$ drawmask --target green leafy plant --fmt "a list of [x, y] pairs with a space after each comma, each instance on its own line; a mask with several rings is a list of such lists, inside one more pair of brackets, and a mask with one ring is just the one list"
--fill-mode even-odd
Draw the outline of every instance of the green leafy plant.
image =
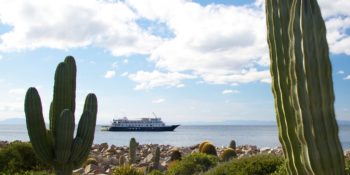
[[196, 173], [204, 172], [213, 167], [217, 165], [218, 159], [216, 156], [204, 154], [202, 153], [195, 153], [184, 157], [181, 161], [175, 161], [170, 165], [166, 174], [173, 175], [192, 175]]
[[135, 168], [129, 165], [121, 165], [123, 166], [119, 166], [114, 169], [112, 173], [112, 175], [143, 175], [143, 173]]
[[287, 169], [290, 174], [327, 175], [333, 174], [344, 175], [344, 160], [342, 148], [338, 136], [338, 127], [335, 116], [334, 107], [334, 98], [331, 63], [330, 63], [328, 46], [326, 38], [326, 27], [318, 4], [316, 0], [266, 0], [266, 13], [268, 40], [271, 64], [270, 69], [272, 80], [272, 86], [275, 102], [276, 114], [279, 131], [279, 137], [286, 157], [287, 165]]
[[284, 160], [282, 156], [271, 155], [267, 155], [261, 154], [263, 155], [258, 155], [250, 157], [245, 157], [238, 159], [232, 159], [231, 161], [219, 164], [219, 165], [211, 169], [205, 173], [202, 174], [205, 175], [268, 175], [274, 173], [284, 162]]
[[46, 128], [42, 111], [41, 100], [37, 90], [33, 87], [29, 88], [25, 97], [25, 109], [27, 128], [30, 140], [33, 146], [34, 151], [39, 159], [52, 165], [56, 173], [61, 175], [72, 174], [72, 170], [81, 166], [88, 156], [93, 142], [96, 121], [97, 109], [97, 97], [93, 94], [88, 94], [86, 98], [82, 116], [81, 116], [75, 138], [74, 139], [75, 119], [74, 114], [75, 110], [76, 70], [76, 66], [74, 58], [71, 56], [67, 56], [64, 61], [57, 66], [55, 77], [53, 99], [51, 103], [49, 116], [50, 120], [50, 126], [48, 131]]
[[23, 172], [35, 170], [33, 171], [42, 170], [50, 170], [50, 166], [42, 162], [36, 157], [34, 152], [30, 143], [16, 141], [11, 143], [6, 147], [0, 150], [0, 174], [2, 173], [1, 172], [5, 174], [23, 174], [25, 173]]

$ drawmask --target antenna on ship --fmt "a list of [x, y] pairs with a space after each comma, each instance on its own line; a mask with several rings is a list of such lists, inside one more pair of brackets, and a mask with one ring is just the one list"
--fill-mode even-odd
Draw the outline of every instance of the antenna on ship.
[[153, 112], [152, 112], [155, 118], [158, 118], [156, 114]]

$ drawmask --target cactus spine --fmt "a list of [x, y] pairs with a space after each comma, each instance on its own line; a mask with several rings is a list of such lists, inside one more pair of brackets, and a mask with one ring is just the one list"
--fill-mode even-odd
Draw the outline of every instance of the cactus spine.
[[64, 61], [59, 64], [56, 70], [55, 77], [53, 100], [50, 106], [50, 112], [49, 116], [50, 120], [50, 127], [47, 131], [45, 124], [42, 111], [42, 107], [40, 97], [37, 90], [32, 87], [28, 89], [25, 99], [25, 111], [28, 134], [34, 150], [38, 158], [50, 164], [54, 167], [56, 174], [62, 175], [71, 174], [73, 169], [79, 167], [87, 159], [91, 146], [93, 142], [97, 111], [97, 97], [93, 94], [89, 94], [86, 98], [85, 104], [82, 115], [80, 119], [76, 136], [74, 139], [75, 119], [74, 115], [75, 109], [76, 72], [76, 66], [74, 58], [71, 56], [67, 56]]
[[139, 144], [137, 143], [135, 138], [131, 138], [130, 140], [129, 147], [129, 158], [130, 164], [132, 164], [136, 162], [136, 154], [137, 148]]
[[272, 88], [275, 100], [275, 105], [277, 121], [279, 130], [279, 136], [287, 161], [287, 166], [289, 174], [310, 174], [324, 175], [333, 174], [344, 175], [344, 161], [342, 148], [338, 136], [338, 127], [335, 119], [334, 106], [334, 97], [331, 65], [329, 57], [328, 45], [326, 39], [326, 31], [319, 7], [316, 0], [266, 0], [266, 12], [268, 39], [271, 63], [270, 69], [272, 78]]

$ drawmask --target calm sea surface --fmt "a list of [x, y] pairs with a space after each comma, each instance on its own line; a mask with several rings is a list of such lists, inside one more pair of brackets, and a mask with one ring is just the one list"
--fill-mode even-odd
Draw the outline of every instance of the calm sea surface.
[[[208, 126], [180, 126], [173, 132], [111, 132], [101, 131], [101, 127], [97, 125], [95, 136], [94, 143], [101, 143], [105, 142], [119, 146], [128, 145], [130, 138], [135, 137], [138, 142], [142, 144], [168, 144], [176, 146], [190, 146], [201, 142], [205, 140], [209, 140], [217, 146], [225, 146], [229, 144], [230, 140], [234, 139], [238, 145], [248, 144], [255, 145], [259, 147], [273, 147], [281, 145], [278, 140], [277, 130], [277, 126], [264, 126], [262, 125], [254, 126], [210, 125]], [[26, 125], [0, 125], [0, 140], [5, 140], [10, 141], [17, 140], [28, 141], [29, 139], [27, 134]], [[344, 149], [350, 149], [350, 125], [340, 126], [340, 138]]]

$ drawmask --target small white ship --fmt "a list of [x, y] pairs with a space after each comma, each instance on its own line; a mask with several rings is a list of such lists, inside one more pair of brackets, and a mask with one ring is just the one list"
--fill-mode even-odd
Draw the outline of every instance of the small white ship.
[[175, 131], [173, 130], [179, 126], [180, 125], [167, 125], [159, 118], [155, 116], [155, 118], [142, 118], [139, 120], [130, 120], [126, 117], [119, 119], [113, 119], [113, 120], [110, 126], [103, 126], [103, 130], [112, 131]]

